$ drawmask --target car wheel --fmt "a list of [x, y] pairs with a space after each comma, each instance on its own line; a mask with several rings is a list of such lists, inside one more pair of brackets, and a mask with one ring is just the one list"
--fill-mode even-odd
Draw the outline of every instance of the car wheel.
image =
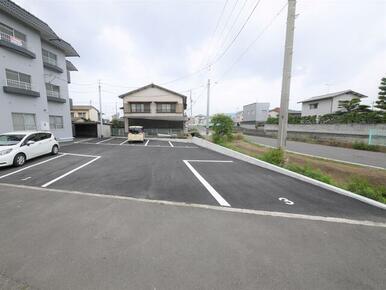
[[26, 156], [22, 153], [18, 153], [14, 158], [13, 165], [17, 167], [24, 165], [26, 160]]
[[52, 148], [51, 153], [53, 155], [57, 155], [59, 151], [59, 147], [56, 145], [55, 144]]

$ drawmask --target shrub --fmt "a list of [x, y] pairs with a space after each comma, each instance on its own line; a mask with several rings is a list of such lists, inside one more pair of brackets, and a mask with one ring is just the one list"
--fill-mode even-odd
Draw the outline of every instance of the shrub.
[[320, 181], [328, 184], [332, 184], [332, 178], [329, 176], [323, 173], [321, 170], [312, 168], [308, 165], [302, 166], [292, 164], [288, 164], [286, 167], [287, 169], [298, 173], [306, 176]]
[[279, 123], [279, 119], [276, 117], [268, 117], [267, 121], [265, 122], [268, 124], [277, 124]]
[[284, 151], [281, 149], [271, 149], [261, 155], [260, 158], [262, 160], [269, 163], [279, 166], [283, 166], [284, 164]]
[[361, 195], [377, 201], [383, 202], [386, 194], [385, 187], [383, 186], [376, 187], [369, 184], [369, 183], [366, 179], [355, 177], [357, 178], [353, 178], [347, 186], [348, 190]]
[[230, 117], [224, 114], [216, 114], [211, 118], [213, 133], [213, 141], [216, 143], [223, 143], [223, 142], [232, 140], [233, 125], [234, 127], [233, 121]]
[[361, 150], [374, 151], [380, 151], [380, 150], [379, 146], [375, 145], [370, 145], [363, 142], [355, 142], [352, 144], [352, 148], [355, 149]]

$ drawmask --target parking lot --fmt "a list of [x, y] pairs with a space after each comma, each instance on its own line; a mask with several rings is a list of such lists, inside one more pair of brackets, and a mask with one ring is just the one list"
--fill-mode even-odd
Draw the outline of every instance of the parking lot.
[[114, 137], [101, 139], [96, 138], [77, 140], [73, 143], [62, 146], [60, 156], [45, 156], [26, 163], [22, 168], [0, 168], [0, 183], [4, 183], [111, 195], [125, 196], [138, 198], [239, 208], [320, 216], [386, 222], [385, 211], [358, 201], [303, 182], [211, 151], [188, 142], [155, 140], [147, 140], [142, 144], [129, 144], [125, 138]]

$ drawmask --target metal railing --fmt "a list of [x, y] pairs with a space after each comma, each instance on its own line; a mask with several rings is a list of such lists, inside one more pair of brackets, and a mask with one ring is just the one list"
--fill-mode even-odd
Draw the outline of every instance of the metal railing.
[[25, 41], [18, 38], [12, 35], [6, 34], [8, 33], [0, 32], [0, 39], [9, 42], [18, 46], [20, 46], [26, 48], [27, 46], [26, 42]]
[[60, 93], [56, 91], [51, 90], [47, 90], [47, 96], [49, 97], [60, 98]]
[[46, 63], [56, 66], [57, 66], [57, 60], [53, 59], [43, 55], [43, 62]]
[[30, 83], [19, 81], [8, 79], [7, 80], [7, 86], [11, 87], [18, 88], [26, 90], [32, 90], [32, 88], [31, 83]]

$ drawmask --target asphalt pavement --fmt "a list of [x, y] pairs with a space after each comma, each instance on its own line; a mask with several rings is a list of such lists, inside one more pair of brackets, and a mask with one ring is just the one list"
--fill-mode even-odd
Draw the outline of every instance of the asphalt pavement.
[[386, 284], [386, 232], [385, 228], [342, 223], [238, 213], [186, 206], [168, 205], [132, 200], [124, 200], [109, 196], [84, 195], [38, 188], [18, 188], [0, 185], [0, 284], [6, 289], [158, 289], [310, 289], [383, 289]]
[[193, 204], [218, 205], [236, 208], [300, 214], [381, 222], [386, 221], [386, 211], [353, 199], [284, 175], [225, 156], [212, 151], [189, 144], [152, 140], [146, 144], [124, 144], [109, 140], [98, 144], [98, 139], [88, 142], [69, 145], [62, 148], [62, 156], [48, 156], [31, 161], [21, 168], [12, 168], [0, 169], [0, 183], [5, 183], [94, 193], [157, 200], [161, 200]]
[[[355, 163], [372, 166], [378, 167], [386, 169], [386, 153], [360, 150], [330, 146], [315, 144], [293, 141], [287, 141], [287, 149], [292, 151], [301, 153], [326, 158], [334, 159], [346, 162]], [[277, 140], [272, 138], [263, 137], [246, 135], [247, 140], [257, 144], [272, 146], [277, 146]]]

